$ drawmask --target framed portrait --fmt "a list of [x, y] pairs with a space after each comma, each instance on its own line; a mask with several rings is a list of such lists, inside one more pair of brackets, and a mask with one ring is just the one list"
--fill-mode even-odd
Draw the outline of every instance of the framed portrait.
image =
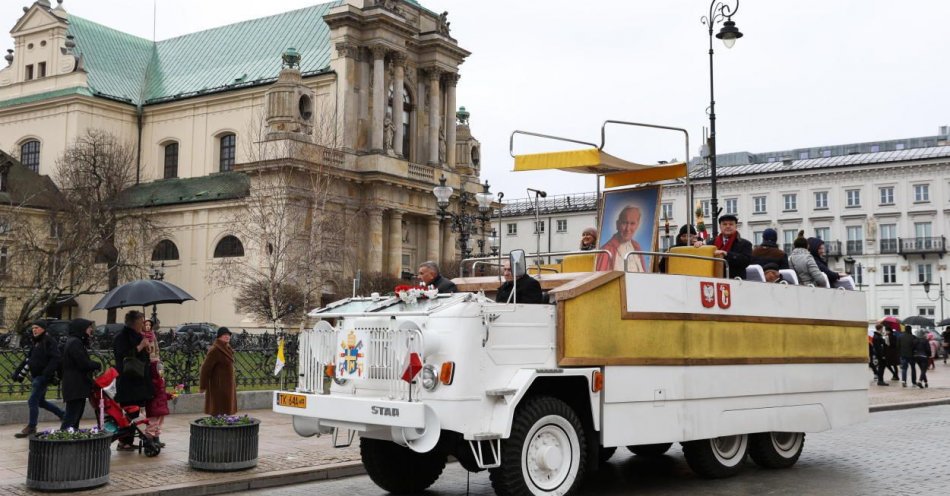
[[[656, 251], [658, 242], [658, 217], [660, 209], [660, 186], [646, 187], [605, 191], [598, 226], [599, 238], [599, 248], [608, 251], [613, 257], [598, 255], [597, 270], [623, 270], [625, 256], [632, 251]], [[632, 272], [655, 272], [656, 257], [648, 255], [630, 256], [627, 265], [628, 270]]]

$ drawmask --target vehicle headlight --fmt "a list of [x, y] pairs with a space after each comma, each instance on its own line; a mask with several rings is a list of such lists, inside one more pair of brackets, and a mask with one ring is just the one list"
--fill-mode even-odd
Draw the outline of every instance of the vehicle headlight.
[[439, 383], [439, 375], [434, 365], [426, 364], [422, 370], [422, 384], [425, 390], [430, 391], [435, 390]]

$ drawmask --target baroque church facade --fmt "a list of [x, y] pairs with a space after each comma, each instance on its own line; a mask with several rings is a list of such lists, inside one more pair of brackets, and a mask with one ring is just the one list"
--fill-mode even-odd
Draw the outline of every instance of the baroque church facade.
[[[327, 207], [337, 228], [329, 245], [339, 254], [319, 278], [324, 298], [348, 296], [355, 273], [397, 275], [429, 259], [449, 265], [458, 258], [457, 237], [440, 217], [432, 190], [443, 176], [456, 193], [448, 210], [456, 209], [460, 191], [479, 192], [479, 146], [465, 119], [457, 120], [456, 90], [460, 65], [469, 54], [451, 35], [447, 14], [433, 13], [414, 1], [353, 0], [337, 1], [154, 42], [69, 14], [61, 3], [38, 0], [26, 9], [11, 31], [14, 47], [6, 53], [7, 67], [0, 71], [0, 147], [11, 151], [25, 167], [55, 180], [57, 160], [76, 138], [93, 129], [106, 131], [136, 146], [138, 182], [125, 197], [130, 207], [148, 209], [162, 228], [156, 239], [149, 239], [153, 264], [164, 270], [164, 279], [190, 292], [198, 301], [161, 307], [163, 326], [184, 322], [212, 322], [242, 329], [266, 325], [234, 310], [234, 290], [209, 283], [208, 273], [222, 257], [262, 256], [255, 240], [240, 239], [233, 212], [259, 187], [258, 180], [281, 171], [327, 176]], [[74, 314], [105, 322], [105, 313], [89, 311], [99, 295], [77, 297]], [[297, 193], [308, 188], [305, 182], [293, 186]]]

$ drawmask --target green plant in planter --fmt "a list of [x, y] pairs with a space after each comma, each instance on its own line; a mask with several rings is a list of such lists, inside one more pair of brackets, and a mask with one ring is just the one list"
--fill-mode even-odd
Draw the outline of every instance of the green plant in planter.
[[109, 434], [101, 430], [97, 427], [93, 427], [88, 429], [74, 429], [71, 427], [66, 430], [50, 429], [35, 434], [37, 439], [53, 441], [70, 441], [90, 439], [104, 436]]
[[258, 454], [258, 441], [260, 420], [244, 415], [218, 415], [199, 418], [191, 422], [189, 446], [189, 465], [193, 468], [201, 470], [218, 471], [242, 470], [256, 466]]
[[196, 422], [201, 425], [212, 427], [236, 426], [243, 425], [250, 425], [254, 423], [255, 419], [250, 418], [248, 415], [239, 416], [233, 415], [218, 415], [216, 416], [211, 416], [198, 419]]

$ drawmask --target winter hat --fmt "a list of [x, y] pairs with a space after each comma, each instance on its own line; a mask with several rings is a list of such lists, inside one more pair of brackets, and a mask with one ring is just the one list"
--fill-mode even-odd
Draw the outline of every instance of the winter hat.
[[763, 241], [777, 242], [777, 230], [770, 228], [768, 228], [763, 231], [762, 237]]
[[44, 331], [48, 329], [48, 324], [46, 321], [38, 320], [31, 323], [31, 326], [36, 326], [40, 327], [45, 330]]
[[780, 270], [778, 264], [769, 262], [771, 263], [767, 263], [762, 266], [763, 270], [764, 271], [768, 271], [772, 270], [774, 271], [778, 271]]
[[226, 327], [220, 327], [217, 331], [216, 337], [220, 337], [226, 334], [230, 335], [232, 334], [230, 330]]
[[73, 320], [69, 323], [68, 330], [69, 335], [75, 337], [81, 338], [85, 335], [85, 331], [94, 323], [86, 319], [78, 318]]
[[696, 230], [692, 225], [688, 224], [684, 224], [679, 230], [679, 235], [682, 235], [686, 233], [688, 228], [690, 234], [694, 234], [692, 235], [698, 234]]

